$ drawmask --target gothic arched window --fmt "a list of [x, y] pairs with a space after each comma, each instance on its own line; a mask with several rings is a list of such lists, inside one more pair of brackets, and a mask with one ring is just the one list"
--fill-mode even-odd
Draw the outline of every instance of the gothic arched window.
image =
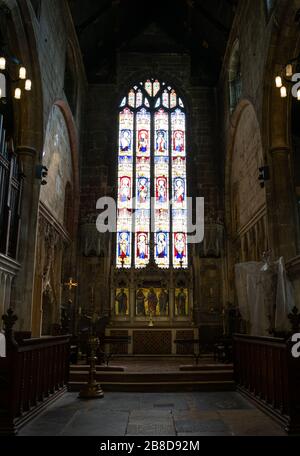
[[187, 237], [187, 193], [186, 170], [186, 117], [183, 101], [172, 87], [165, 83], [152, 79], [135, 85], [123, 99], [120, 106], [119, 125], [118, 182], [117, 258], [116, 263], [117, 268], [142, 268], [147, 266], [152, 258], [159, 268], [186, 268], [188, 264]]

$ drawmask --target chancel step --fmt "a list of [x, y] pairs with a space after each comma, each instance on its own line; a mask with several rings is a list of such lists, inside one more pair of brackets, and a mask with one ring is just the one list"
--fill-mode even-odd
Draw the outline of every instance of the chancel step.
[[[188, 371], [160, 372], [119, 372], [105, 371], [97, 369], [96, 379], [101, 385], [104, 391], [162, 391], [224, 391], [233, 390], [235, 386], [232, 366], [228, 366], [224, 365], [220, 366], [215, 365], [210, 369], [205, 369], [206, 366], [199, 366], [199, 371]], [[88, 380], [88, 366], [72, 366], [70, 372], [69, 391], [79, 391]]]

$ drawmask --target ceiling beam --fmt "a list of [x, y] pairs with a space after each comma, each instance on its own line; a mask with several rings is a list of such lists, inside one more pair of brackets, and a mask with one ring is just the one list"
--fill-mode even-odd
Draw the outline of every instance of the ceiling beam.
[[203, 7], [202, 3], [200, 3], [194, 0], [186, 0], [188, 6], [191, 11], [194, 9], [195, 10], [201, 13], [203, 17], [209, 21], [213, 26], [213, 27], [226, 36], [228, 36], [231, 30], [227, 27], [212, 14], [207, 8]]
[[80, 24], [76, 26], [76, 30], [79, 35], [83, 33], [85, 29], [86, 29], [91, 25], [94, 23], [105, 13], [112, 7], [112, 3], [111, 0], [107, 1], [105, 5], [103, 5], [88, 18]]

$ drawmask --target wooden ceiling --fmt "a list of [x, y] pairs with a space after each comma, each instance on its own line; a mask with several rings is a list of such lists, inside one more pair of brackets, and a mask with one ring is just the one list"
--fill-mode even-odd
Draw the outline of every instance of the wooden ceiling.
[[192, 59], [192, 74], [195, 76], [206, 73], [211, 81], [217, 80], [222, 63], [238, 0], [96, 0], [69, 0], [70, 6], [78, 36], [89, 81], [94, 82], [108, 82], [114, 77], [116, 52], [121, 51], [152, 52], [188, 52]]

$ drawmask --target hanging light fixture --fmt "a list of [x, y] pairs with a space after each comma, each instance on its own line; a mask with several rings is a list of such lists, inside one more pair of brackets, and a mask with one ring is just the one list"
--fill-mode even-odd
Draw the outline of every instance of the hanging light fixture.
[[285, 64], [282, 68], [280, 72], [275, 78], [275, 85], [280, 91], [280, 98], [288, 98], [288, 90], [287, 88], [289, 84], [293, 87], [291, 92], [293, 97], [300, 101], [300, 74], [296, 73], [297, 69], [300, 64], [300, 55], [296, 58], [291, 60]]
[[29, 79], [27, 79], [25, 83], [25, 90], [27, 91], [31, 91], [32, 87], [32, 81]]
[[22, 92], [20, 88], [16, 88], [15, 91], [14, 97], [16, 100], [20, 100], [21, 98]]
[[279, 76], [278, 75], [275, 79], [276, 86], [277, 88], [281, 88], [283, 84], [282, 82], [282, 78]]
[[0, 70], [2, 71], [6, 69], [6, 59], [3, 57], [1, 57], [0, 60]]
[[26, 69], [25, 67], [21, 67], [19, 70], [19, 77], [21, 80], [25, 80], [26, 78]]
[[[8, 80], [11, 84], [13, 88], [15, 83], [16, 84], [13, 90], [13, 96], [15, 100], [21, 100], [23, 91], [30, 92], [32, 89], [32, 81], [27, 76], [27, 69], [16, 57], [12, 56], [1, 56], [1, 50], [0, 52], [0, 100], [4, 103], [6, 102], [7, 90], [7, 82]], [[14, 73], [16, 76], [14, 77]]]
[[282, 86], [280, 89], [280, 94], [281, 98], [286, 98], [287, 96], [287, 90], [285, 86]]
[[292, 78], [293, 72], [293, 68], [292, 64], [288, 64], [287, 66], [286, 64], [286, 77], [290, 78], [291, 76]]

